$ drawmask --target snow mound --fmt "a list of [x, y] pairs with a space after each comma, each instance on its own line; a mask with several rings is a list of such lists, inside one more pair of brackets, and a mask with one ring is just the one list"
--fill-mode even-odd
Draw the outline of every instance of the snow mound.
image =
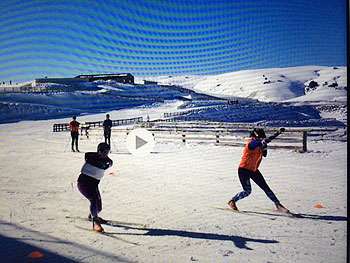
[[[266, 102], [306, 101], [346, 101], [347, 83], [347, 67], [342, 67], [306, 66], [300, 67], [276, 68], [249, 70], [234, 72], [211, 76], [179, 76], [175, 77], [167, 76], [153, 78], [153, 80], [162, 83], [168, 83], [182, 85], [187, 88], [190, 88], [197, 92], [201, 92], [206, 94], [223, 98], [248, 98]], [[315, 89], [314, 86], [310, 93], [310, 82], [314, 85], [317, 83], [319, 88]]]

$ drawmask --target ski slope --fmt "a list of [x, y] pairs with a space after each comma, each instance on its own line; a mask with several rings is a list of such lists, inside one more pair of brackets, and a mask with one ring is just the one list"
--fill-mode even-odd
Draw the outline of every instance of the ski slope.
[[[167, 77], [163, 76], [151, 79], [163, 84], [174, 84], [183, 85], [194, 90], [215, 96], [226, 98], [249, 98], [265, 102], [274, 102], [297, 101], [303, 102], [308, 101], [335, 101], [346, 102], [347, 78], [347, 67], [342, 67], [303, 66], [301, 67], [279, 68], [275, 68], [239, 71], [212, 76], [180, 76], [176, 77], [170, 76]], [[311, 81], [317, 82], [319, 86], [311, 91], [306, 91]], [[337, 87], [332, 87], [333, 83], [337, 83]]]
[[[66, 117], [74, 115], [83, 115], [122, 109], [140, 107], [156, 107], [161, 103], [172, 101], [182, 102], [178, 109], [203, 107], [202, 111], [182, 117], [188, 119], [230, 122], [258, 122], [265, 125], [285, 125], [300, 126], [314, 126], [318, 124], [324, 126], [342, 126], [346, 117], [346, 67], [324, 67], [308, 66], [302, 67], [253, 70], [248, 70], [213, 76], [164, 76], [148, 79], [159, 83], [157, 84], [138, 84], [134, 85], [117, 83], [112, 81], [97, 81], [90, 83], [70, 86], [54, 84], [46, 84], [45, 88], [52, 92], [38, 93], [0, 93], [0, 123], [28, 120], [35, 120]], [[331, 111], [338, 111], [339, 121], [323, 119], [329, 114], [310, 104], [335, 105]], [[221, 99], [230, 99], [239, 100], [238, 104], [227, 107], [221, 107], [226, 101]], [[217, 108], [206, 109], [206, 106], [218, 105]], [[142, 82], [144, 79], [136, 79], [136, 82]]]
[[[125, 135], [112, 133], [112, 152], [110, 156], [115, 165], [106, 173], [99, 186], [102, 197], [103, 210], [100, 216], [107, 219], [137, 224], [129, 225], [103, 226], [115, 239], [81, 229], [92, 227], [91, 223], [83, 219], [89, 214], [89, 202], [79, 193], [76, 184], [84, 159], [84, 153], [95, 150], [99, 142], [103, 140], [101, 131], [88, 139], [83, 135], [79, 141], [81, 153], [70, 152], [70, 132], [52, 133], [52, 126], [57, 119], [0, 124], [1, 149], [0, 154], [0, 197], [3, 201], [0, 207], [0, 236], [7, 242], [2, 248], [2, 258], [7, 262], [26, 262], [30, 253], [36, 250], [42, 254], [41, 262], [234, 262], [300, 262], [341, 263], [346, 261], [347, 209], [346, 142], [309, 138], [308, 143], [308, 152], [303, 154], [290, 150], [270, 149], [267, 157], [262, 162], [260, 169], [268, 183], [282, 203], [293, 212], [304, 214], [306, 218], [290, 218], [274, 214], [274, 205], [256, 185], [252, 183], [252, 195], [236, 203], [240, 210], [254, 212], [250, 214], [240, 214], [219, 210], [212, 207], [227, 207], [228, 200], [241, 189], [236, 170], [242, 154], [242, 147], [217, 146], [210, 144], [182, 144], [180, 140], [172, 142], [156, 142], [152, 155], [132, 155], [126, 150]], [[125, 109], [109, 112], [111, 119], [136, 117], [150, 115], [152, 119], [177, 108], [178, 104], [169, 103], [165, 106]], [[77, 121], [89, 121], [104, 120], [105, 114], [79, 116]], [[71, 118], [63, 118], [58, 122], [68, 122]]]

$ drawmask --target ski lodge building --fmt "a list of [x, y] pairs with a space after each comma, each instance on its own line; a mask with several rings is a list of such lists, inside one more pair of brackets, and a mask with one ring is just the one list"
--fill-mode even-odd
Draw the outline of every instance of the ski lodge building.
[[115, 81], [121, 83], [126, 83], [133, 84], [134, 82], [134, 77], [132, 74], [128, 73], [121, 73], [117, 74], [99, 74], [83, 75], [79, 75], [73, 78], [46, 78], [48, 77], [36, 79], [35, 80], [36, 83], [52, 83], [69, 85], [70, 84], [75, 84], [85, 82], [91, 82], [99, 80], [103, 80], [105, 81], [110, 80]]

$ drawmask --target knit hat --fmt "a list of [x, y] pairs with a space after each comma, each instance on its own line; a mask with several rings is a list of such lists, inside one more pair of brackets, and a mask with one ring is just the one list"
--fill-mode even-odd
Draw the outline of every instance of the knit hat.
[[254, 128], [250, 135], [251, 137], [260, 138], [266, 138], [266, 136], [264, 130], [261, 128]]
[[106, 143], [100, 143], [97, 148], [98, 153], [99, 151], [101, 152], [105, 152], [110, 150], [110, 146]]

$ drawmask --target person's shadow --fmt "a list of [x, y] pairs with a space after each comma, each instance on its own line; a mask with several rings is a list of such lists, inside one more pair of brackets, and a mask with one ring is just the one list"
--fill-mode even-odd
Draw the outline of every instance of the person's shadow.
[[309, 214], [297, 213], [299, 214], [294, 214], [294, 217], [299, 218], [308, 219], [324, 221], [347, 221], [347, 217], [345, 216], [341, 216], [323, 215], [319, 215]]
[[255, 242], [269, 244], [274, 243], [278, 243], [278, 241], [274, 240], [261, 239], [249, 238], [238, 236], [227, 235], [211, 233], [206, 233], [187, 231], [180, 230], [164, 229], [159, 229], [144, 227], [138, 227], [119, 225], [116, 224], [112, 226], [118, 227], [122, 227], [128, 230], [133, 230], [146, 231], [146, 233], [111, 233], [109, 234], [127, 235], [150, 236], [174, 236], [190, 238], [199, 239], [211, 240], [226, 241], [232, 241], [236, 247], [242, 249], [253, 250], [247, 246], [247, 242]]
[[249, 211], [240, 211], [242, 212], [250, 214], [253, 214], [265, 216], [282, 217], [286, 217], [302, 219], [308, 219], [322, 221], [347, 221], [347, 217], [346, 216], [326, 215], [305, 214], [303, 213], [292, 213], [288, 214], [280, 213], [272, 211], [263, 212]]
[[[242, 249], [253, 250], [247, 246], [247, 242], [255, 242], [268, 244], [279, 243], [275, 240], [250, 238], [238, 236], [220, 234], [210, 233], [194, 232], [190, 231], [167, 229], [162, 229], [143, 227], [139, 227], [127, 225], [120, 223], [111, 223], [107, 225], [117, 227], [121, 227], [127, 230], [131, 230], [146, 231], [145, 233], [110, 233], [116, 235], [124, 235], [147, 236], [174, 236], [190, 238], [197, 239], [216, 240], [221, 241], [232, 241], [236, 247]], [[308, 214], [293, 214], [292, 218], [299, 219], [306, 219], [326, 221], [347, 221], [347, 217], [341, 216], [316, 215]], [[275, 213], [263, 212], [253, 212], [257, 214], [273, 216], [279, 216], [279, 215]], [[281, 214], [280, 216], [287, 216]]]

